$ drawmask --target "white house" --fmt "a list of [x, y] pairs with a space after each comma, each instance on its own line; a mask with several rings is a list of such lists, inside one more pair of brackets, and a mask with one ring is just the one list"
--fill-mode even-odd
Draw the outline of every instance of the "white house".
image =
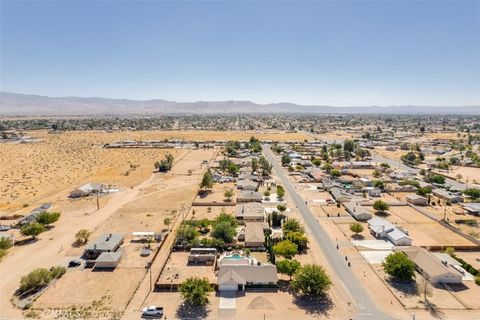
[[375, 217], [367, 221], [369, 229], [372, 235], [373, 235], [377, 238], [385, 238], [397, 246], [410, 246], [412, 243], [412, 239], [403, 231], [396, 227], [386, 220], [378, 217]]

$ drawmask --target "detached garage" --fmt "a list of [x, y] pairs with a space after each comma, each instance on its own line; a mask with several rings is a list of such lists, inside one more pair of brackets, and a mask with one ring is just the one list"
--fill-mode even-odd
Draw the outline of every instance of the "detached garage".
[[115, 269], [119, 264], [121, 260], [121, 252], [104, 252], [100, 254], [100, 255], [95, 261], [95, 267], [93, 268], [100, 269]]

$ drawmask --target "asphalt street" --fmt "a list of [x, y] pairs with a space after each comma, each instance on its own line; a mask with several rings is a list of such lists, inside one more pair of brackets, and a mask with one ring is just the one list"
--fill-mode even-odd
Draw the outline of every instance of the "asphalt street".
[[353, 301], [358, 311], [354, 319], [393, 319], [376, 308], [375, 303], [347, 264], [344, 257], [340, 254], [335, 245], [321, 225], [318, 222], [315, 217], [306, 204], [304, 199], [299, 195], [290, 181], [279, 163], [268, 146], [264, 144], [263, 148], [265, 156], [273, 166], [275, 172], [281, 181], [286, 190], [290, 195], [302, 215], [307, 226], [311, 231], [315, 240], [318, 244], [323, 252], [332, 270], [337, 273], [337, 278], [341, 281], [343, 286]]

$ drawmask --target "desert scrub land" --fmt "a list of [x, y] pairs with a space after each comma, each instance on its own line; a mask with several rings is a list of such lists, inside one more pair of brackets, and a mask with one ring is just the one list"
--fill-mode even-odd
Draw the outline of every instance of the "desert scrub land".
[[152, 174], [154, 162], [162, 158], [165, 153], [169, 152], [176, 156], [186, 151], [182, 150], [148, 149], [122, 150], [101, 148], [102, 144], [121, 138], [119, 134], [104, 134], [100, 132], [70, 132], [59, 134], [50, 134], [38, 131], [28, 133], [32, 136], [42, 138], [40, 142], [28, 144], [0, 144], [0, 200], [0, 211], [12, 211], [29, 206], [45, 198], [63, 190], [67, 191], [81, 184], [91, 181], [114, 185], [121, 187], [130, 187], [138, 184]]

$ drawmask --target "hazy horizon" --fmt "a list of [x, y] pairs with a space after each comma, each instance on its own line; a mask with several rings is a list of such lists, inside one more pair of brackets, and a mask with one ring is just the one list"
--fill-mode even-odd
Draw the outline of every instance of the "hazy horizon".
[[476, 1], [420, 1], [266, 2], [17, 2], [1, 1], [1, 52], [0, 91], [51, 96], [105, 97], [118, 99], [147, 100], [159, 98], [171, 101], [202, 101], [247, 100], [262, 104], [288, 102], [304, 105], [353, 106], [428, 105], [461, 106], [480, 105], [480, 3]]

